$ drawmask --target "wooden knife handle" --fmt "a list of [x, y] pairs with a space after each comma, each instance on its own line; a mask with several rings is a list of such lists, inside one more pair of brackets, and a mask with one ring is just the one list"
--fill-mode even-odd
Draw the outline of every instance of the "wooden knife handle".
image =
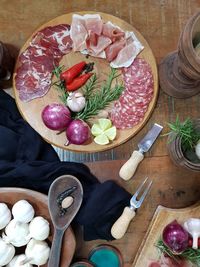
[[127, 230], [130, 222], [134, 217], [135, 215], [135, 210], [133, 209], [128, 208], [130, 207], [125, 207], [122, 214], [113, 225], [111, 229], [111, 233], [112, 235], [115, 239], [119, 239], [123, 237]]
[[121, 168], [119, 172], [119, 176], [123, 179], [125, 180], [129, 180], [134, 174], [136, 170], [139, 163], [143, 160], [144, 156], [141, 152], [134, 150], [130, 158]]

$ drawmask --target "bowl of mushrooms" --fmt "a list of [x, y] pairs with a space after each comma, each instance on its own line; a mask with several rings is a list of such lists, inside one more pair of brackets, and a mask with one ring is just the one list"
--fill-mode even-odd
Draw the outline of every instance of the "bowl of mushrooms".
[[[47, 266], [53, 234], [53, 226], [48, 209], [48, 200], [47, 196], [38, 192], [26, 189], [18, 188], [0, 188], [0, 266], [15, 267], [19, 267]], [[69, 227], [64, 235], [61, 256], [61, 261], [60, 266], [65, 267], [69, 266], [74, 254], [75, 248], [75, 238], [72, 229]]]

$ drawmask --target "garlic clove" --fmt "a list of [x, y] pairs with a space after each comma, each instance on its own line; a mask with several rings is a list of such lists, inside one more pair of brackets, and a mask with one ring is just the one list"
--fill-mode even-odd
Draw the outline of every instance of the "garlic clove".
[[80, 92], [75, 92], [73, 93], [72, 93], [68, 96], [67, 101], [67, 105], [71, 111], [76, 112], [80, 112], [84, 108], [86, 104], [86, 100], [82, 93]]
[[33, 265], [28, 262], [26, 262], [27, 258], [25, 254], [20, 254], [22, 255], [18, 255], [13, 258], [6, 267], [33, 267]]
[[193, 239], [193, 243], [192, 248], [194, 249], [198, 249], [198, 237], [200, 237], [200, 219], [196, 218], [191, 218], [187, 220], [184, 224], [184, 228], [191, 234]]
[[8, 264], [12, 259], [13, 258], [15, 253], [15, 249], [13, 245], [9, 244], [7, 244], [1, 237], [0, 239], [0, 266], [4, 266]]
[[200, 159], [200, 140], [199, 140], [196, 145], [195, 148], [195, 152], [198, 158]]
[[0, 203], [0, 230], [6, 227], [6, 225], [10, 222], [11, 218], [11, 212], [8, 207], [5, 203]]
[[3, 232], [3, 238], [6, 243], [10, 243], [14, 245], [16, 247], [20, 247], [26, 245], [29, 241], [30, 240], [29, 233], [29, 225], [25, 223], [21, 223], [14, 220], [14, 219], [10, 221], [10, 223], [6, 226], [5, 231], [5, 235]]
[[24, 200], [19, 200], [21, 201], [16, 202], [13, 207], [12, 209], [12, 213], [15, 220], [24, 223], [28, 223], [33, 219], [35, 212], [32, 206], [28, 201]]
[[47, 220], [40, 216], [37, 216], [30, 222], [29, 227], [30, 236], [35, 239], [38, 240], [44, 240], [49, 237], [50, 229], [49, 222]]
[[29, 257], [31, 261], [30, 262], [31, 264], [40, 265], [46, 264], [48, 260], [50, 252], [50, 249], [48, 245], [45, 241], [41, 241], [33, 239], [31, 239], [27, 245], [25, 252], [25, 256], [26, 255], [28, 259]]

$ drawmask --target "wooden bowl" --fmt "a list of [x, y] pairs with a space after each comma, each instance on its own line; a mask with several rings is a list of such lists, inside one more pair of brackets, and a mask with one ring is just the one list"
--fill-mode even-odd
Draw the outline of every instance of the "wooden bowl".
[[[48, 209], [48, 197], [45, 195], [41, 193], [27, 189], [17, 188], [0, 188], [0, 202], [3, 202], [7, 204], [10, 209], [11, 209], [14, 204], [18, 201], [24, 199], [28, 201], [33, 207], [35, 211], [35, 215], [38, 216], [42, 216], [46, 219], [47, 219], [50, 224], [50, 235], [47, 241], [47, 242], [51, 243], [53, 234], [53, 227]], [[73, 232], [71, 228], [68, 228], [64, 235], [63, 240], [63, 245], [61, 255], [61, 263], [60, 267], [67, 267], [69, 266], [74, 254], [76, 242], [75, 244], [75, 238]], [[43, 267], [47, 267], [46, 263]]]
[[[181, 143], [181, 138], [175, 134], [173, 133], [169, 136], [167, 148], [168, 148], [169, 155], [172, 160], [176, 165], [181, 166], [185, 168], [193, 171], [200, 172], [200, 163], [196, 162], [193, 162], [186, 157], [182, 150]], [[200, 119], [196, 119], [198, 120], [194, 120], [194, 122], [195, 128], [199, 130], [200, 132]]]

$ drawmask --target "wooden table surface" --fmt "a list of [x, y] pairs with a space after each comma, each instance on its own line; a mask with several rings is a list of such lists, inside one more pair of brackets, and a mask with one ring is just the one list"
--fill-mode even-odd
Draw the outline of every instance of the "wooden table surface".
[[[140, 209], [137, 216], [131, 224], [126, 235], [121, 240], [109, 242], [109, 243], [118, 247], [122, 253], [125, 262], [131, 264], [141, 243], [156, 208], [159, 204], [169, 207], [184, 207], [195, 203], [200, 197], [200, 175], [176, 166], [170, 160], [166, 147], [166, 141], [167, 137], [160, 137], [150, 151], [145, 155], [145, 159], [139, 167], [134, 178], [127, 182], [121, 181], [118, 175], [119, 169], [123, 162], [128, 159], [132, 151], [136, 146], [137, 143], [154, 122], [164, 125], [163, 133], [168, 132], [167, 122], [174, 121], [178, 113], [181, 119], [188, 117], [199, 117], [200, 111], [200, 95], [187, 99], [176, 99], [168, 96], [160, 90], [158, 101], [153, 113], [150, 119], [141, 131], [133, 138], [124, 144], [114, 149], [99, 153], [91, 154], [86, 154], [58, 151], [60, 156], [64, 160], [86, 162], [93, 172], [102, 181], [109, 179], [113, 179], [122, 186], [124, 186], [128, 191], [133, 193], [137, 185], [143, 177], [148, 176], [153, 180], [153, 187], [144, 204]], [[188, 18], [194, 14], [200, 6], [200, 1], [196, 0], [128, 0], [124, 1], [120, 0], [73, 0], [37, 0], [33, 1], [17, 0], [0, 0], [0, 40], [10, 44], [20, 49], [32, 32], [41, 25], [57, 16], [71, 12], [89, 10], [99, 11], [111, 14], [120, 18], [126, 21], [132, 25], [142, 34], [149, 44], [152, 49], [158, 63], [170, 52], [176, 50], [179, 37], [182, 30]], [[89, 250], [98, 244], [106, 243], [101, 240], [86, 242], [82, 242], [80, 235], [78, 238], [76, 254], [77, 257], [87, 257]]]

